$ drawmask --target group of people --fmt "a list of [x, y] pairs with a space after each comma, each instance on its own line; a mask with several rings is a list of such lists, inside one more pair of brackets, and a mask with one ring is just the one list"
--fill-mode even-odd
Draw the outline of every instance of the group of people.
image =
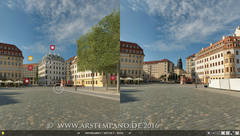
[[[82, 85], [81, 85], [78, 87], [85, 88], [84, 84]], [[77, 86], [73, 86], [75, 87], [75, 91], [77, 91], [78, 86], [76, 85]]]

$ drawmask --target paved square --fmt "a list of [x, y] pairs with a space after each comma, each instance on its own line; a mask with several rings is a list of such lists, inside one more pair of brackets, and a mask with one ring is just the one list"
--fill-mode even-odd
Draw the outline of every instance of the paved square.
[[240, 129], [240, 92], [234, 92], [214, 89], [204, 88], [194, 88], [194, 85], [187, 85], [165, 84], [152, 84], [150, 85], [143, 85], [140, 87], [122, 87], [121, 90], [120, 118], [122, 122], [129, 122], [133, 121], [138, 122], [147, 122], [158, 123], [159, 125], [158, 129], [165, 130], [176, 130], [174, 129], [183, 130], [217, 130], [221, 129], [228, 130], [233, 130]]
[[[79, 94], [68, 92], [64, 92], [61, 94], [57, 94], [50, 88], [44, 88], [39, 87], [35, 88], [8, 89], [2, 88], [0, 90], [0, 130], [6, 129], [11, 130], [30, 130], [34, 129], [38, 130], [45, 129], [55, 130], [53, 129], [59, 130], [56, 126], [57, 123], [89, 123], [115, 122], [119, 122], [119, 101], [101, 98], [88, 95]], [[68, 130], [74, 129], [76, 128], [68, 128]]]

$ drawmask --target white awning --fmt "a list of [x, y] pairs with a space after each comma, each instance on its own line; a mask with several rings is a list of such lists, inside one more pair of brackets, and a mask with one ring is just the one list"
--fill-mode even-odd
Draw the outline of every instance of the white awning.
[[14, 83], [20, 84], [18, 83], [22, 84], [24, 82], [22, 81], [15, 81]]
[[130, 77], [126, 77], [128, 78], [125, 78], [125, 80], [134, 80]]
[[6, 80], [8, 81], [5, 81], [5, 83], [12, 83], [14, 82], [10, 80]]
[[138, 80], [143, 81], [143, 79], [141, 78], [136, 78], [133, 80]]

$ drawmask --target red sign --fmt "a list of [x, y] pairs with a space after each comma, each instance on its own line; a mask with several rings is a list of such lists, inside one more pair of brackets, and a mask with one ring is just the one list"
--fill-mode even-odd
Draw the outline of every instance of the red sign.
[[32, 71], [33, 69], [33, 65], [28, 65], [28, 71]]
[[115, 80], [116, 78], [114, 74], [113, 76], [111, 76], [110, 80], [111, 78], [111, 80]]
[[54, 51], [55, 49], [55, 45], [50, 45], [50, 50]]
[[25, 82], [24, 80], [25, 84], [29, 84], [30, 81], [29, 78], [25, 78]]

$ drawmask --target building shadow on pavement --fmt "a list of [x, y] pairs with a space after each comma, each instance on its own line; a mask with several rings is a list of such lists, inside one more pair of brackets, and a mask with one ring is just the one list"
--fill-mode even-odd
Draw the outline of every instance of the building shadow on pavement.
[[137, 92], [143, 92], [143, 90], [121, 90], [122, 93], [126, 93]]
[[0, 106], [5, 105], [18, 103], [20, 102], [16, 100], [12, 98], [11, 99], [11, 95], [17, 95], [22, 93], [8, 92], [3, 92], [5, 93], [1, 92], [0, 93]]
[[130, 102], [139, 101], [139, 99], [136, 99], [138, 98], [131, 96], [133, 95], [126, 93], [128, 92], [123, 91], [125, 92], [121, 92], [120, 95], [120, 103], [126, 103]]

